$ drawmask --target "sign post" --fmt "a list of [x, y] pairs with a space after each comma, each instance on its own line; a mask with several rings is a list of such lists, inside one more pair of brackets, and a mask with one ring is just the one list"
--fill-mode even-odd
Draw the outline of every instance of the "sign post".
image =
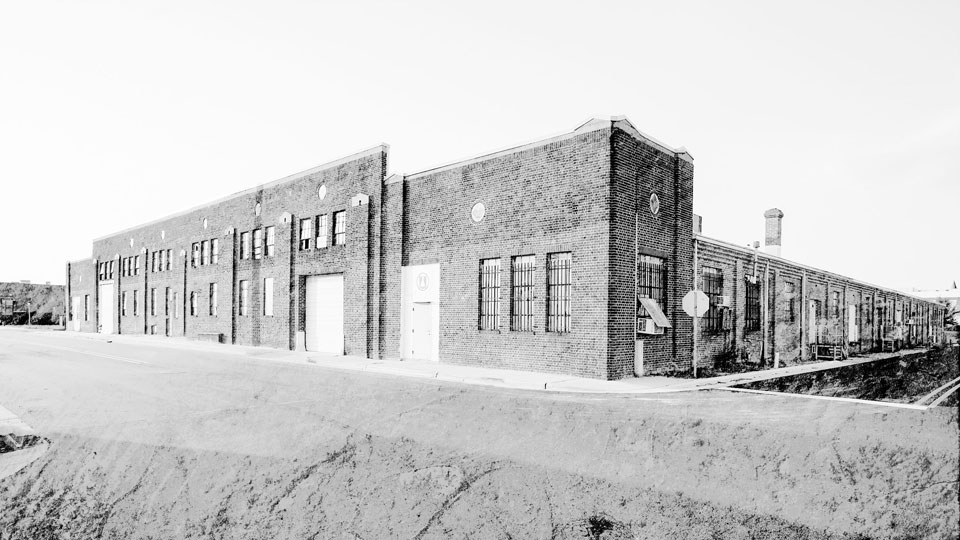
[[[693, 318], [693, 338], [695, 343], [699, 330], [699, 318], [703, 316], [707, 311], [709, 307], [709, 299], [706, 294], [699, 290], [694, 289], [688, 292], [684, 297], [682, 301], [682, 306], [685, 313]], [[693, 368], [693, 377], [697, 378], [696, 352], [694, 349]]]

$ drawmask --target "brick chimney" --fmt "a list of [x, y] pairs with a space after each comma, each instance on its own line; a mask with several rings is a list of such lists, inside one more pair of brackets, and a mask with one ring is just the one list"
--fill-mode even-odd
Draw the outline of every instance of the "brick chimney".
[[782, 236], [782, 224], [783, 212], [776, 208], [772, 208], [764, 213], [765, 221], [765, 249], [766, 253], [779, 257], [781, 256]]

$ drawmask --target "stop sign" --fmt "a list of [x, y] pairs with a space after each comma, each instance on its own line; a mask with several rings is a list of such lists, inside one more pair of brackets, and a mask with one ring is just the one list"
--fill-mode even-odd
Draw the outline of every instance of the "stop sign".
[[706, 294], [699, 290], [692, 290], [685, 295], [682, 301], [682, 306], [685, 313], [692, 317], [702, 317], [707, 311], [709, 307], [709, 299]]

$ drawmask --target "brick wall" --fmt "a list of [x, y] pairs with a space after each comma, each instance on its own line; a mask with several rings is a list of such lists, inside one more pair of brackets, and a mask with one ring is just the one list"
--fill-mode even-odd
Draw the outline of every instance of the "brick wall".
[[[643, 342], [643, 374], [682, 370], [691, 366], [692, 320], [682, 312], [681, 303], [683, 297], [692, 287], [693, 167], [691, 162], [663, 149], [659, 145], [641, 140], [619, 128], [613, 132], [613, 172], [611, 186], [611, 277], [609, 285], [609, 369], [611, 379], [633, 376], [637, 342]], [[636, 334], [636, 283], [638, 254], [650, 255], [665, 259], [667, 266], [666, 304], [661, 307], [672, 325], [661, 335]], [[651, 198], [655, 195], [660, 204], [655, 214], [651, 205]]]
[[[371, 272], [366, 261], [379, 268], [379, 252], [369, 247], [379, 243], [379, 227], [370, 227], [367, 222], [379, 221], [380, 193], [386, 165], [386, 147], [358, 155], [182, 213], [94, 241], [93, 254], [95, 259], [117, 261], [115, 270], [117, 329], [122, 333], [144, 334], [155, 328], [157, 333], [178, 336], [197, 337], [203, 334], [220, 334], [227, 343], [293, 348], [297, 326], [302, 329], [302, 320], [289, 315], [302, 315], [302, 306], [298, 304], [300, 277], [311, 274], [345, 273], [346, 309], [348, 314], [370, 303], [379, 305], [379, 291], [369, 288]], [[297, 241], [299, 218], [331, 213], [347, 209], [347, 245], [332, 246], [332, 221], [328, 233], [328, 247], [299, 251]], [[240, 259], [240, 233], [274, 225], [276, 233], [274, 256], [258, 259]], [[378, 316], [376, 309], [362, 321], [348, 320], [348, 351], [364, 355], [379, 338], [367, 319]], [[219, 263], [192, 266], [192, 243], [219, 239]], [[151, 272], [150, 258], [153, 251], [170, 249], [173, 256], [169, 271]], [[274, 278], [274, 316], [264, 315], [262, 306], [264, 278]], [[139, 275], [121, 276], [120, 258], [141, 255]], [[249, 282], [249, 311], [241, 316], [237, 299], [241, 280]], [[350, 208], [350, 198], [360, 192], [369, 195], [369, 205], [359, 210]], [[210, 315], [210, 283], [217, 283], [217, 313]], [[177, 293], [177, 307], [164, 310], [166, 289]], [[157, 288], [157, 315], [150, 315], [148, 299], [152, 288]], [[128, 296], [127, 315], [121, 315], [121, 294], [125, 290]], [[196, 315], [190, 315], [190, 292], [197, 294]], [[133, 294], [138, 297], [138, 316], [133, 315]], [[318, 187], [327, 186], [325, 199], [319, 199]], [[83, 331], [97, 331], [93, 325]], [[359, 274], [353, 269], [363, 266]]]
[[[403, 194], [404, 212], [402, 232], [391, 227], [393, 246], [398, 232], [402, 237], [402, 265], [440, 263], [440, 362], [570, 374], [608, 379], [607, 334], [607, 295], [610, 195], [610, 128], [606, 128], [457, 167], [407, 178]], [[568, 333], [546, 332], [546, 257], [555, 252], [572, 252], [572, 330]], [[536, 260], [533, 332], [510, 331], [511, 257], [534, 254]], [[500, 319], [498, 330], [478, 330], [479, 260], [488, 258], [501, 258]], [[397, 310], [391, 305], [384, 318], [388, 352], [399, 348]], [[476, 202], [483, 202], [487, 213], [479, 224], [471, 219], [471, 209]], [[399, 287], [397, 268], [390, 266], [387, 288]], [[397, 188], [390, 186], [390, 197], [400, 197]]]

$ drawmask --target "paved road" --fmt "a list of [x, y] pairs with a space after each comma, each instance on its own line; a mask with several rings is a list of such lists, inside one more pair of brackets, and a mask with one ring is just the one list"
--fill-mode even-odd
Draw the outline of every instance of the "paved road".
[[[798, 401], [793, 398], [711, 392], [629, 397], [539, 393], [326, 369], [309, 364], [277, 361], [271, 351], [206, 345], [167, 347], [152, 340], [107, 342], [64, 333], [2, 329], [0, 333], [0, 402], [54, 442], [49, 456], [0, 485], [0, 513], [23, 527], [30, 513], [17, 498], [40, 495], [40, 487], [24, 478], [43, 470], [39, 483], [69, 483], [70, 491], [81, 491], [69, 478], [86, 478], [84, 488], [114, 501], [103, 522], [122, 536], [146, 529], [197, 537], [216, 529], [229, 536], [259, 537], [238, 533], [241, 524], [258, 523], [277, 537], [299, 537], [316, 530], [320, 537], [344, 535], [443, 536], [458, 526], [477, 530], [490, 520], [464, 518], [479, 507], [503, 522], [498, 527], [513, 536], [558, 537], [598, 512], [623, 527], [681, 537], [722, 524], [751, 532], [771, 530], [783, 538], [796, 527], [828, 528], [831, 532], [859, 532], [865, 515], [875, 522], [930, 524], [933, 507], [937, 532], [956, 520], [956, 417], [953, 411], [918, 412], [844, 403]], [[335, 481], [342, 466], [325, 479], [328, 498], [297, 497], [318, 470], [339, 463], [349, 454], [355, 475]], [[223, 506], [223, 500], [247, 485], [257, 486], [257, 499], [288, 479], [305, 478], [282, 489], [269, 504], [250, 497], [248, 507]], [[934, 501], [921, 507], [899, 504], [891, 482], [916, 501], [919, 488]], [[297, 518], [276, 522], [277, 506], [287, 505]], [[379, 515], [410, 503], [409, 515]], [[344, 520], [337, 535], [328, 529], [337, 519]], [[184, 476], [169, 490], [174, 469]], [[63, 495], [58, 505], [83, 503]], [[216, 496], [193, 492], [199, 483]], [[190, 499], [191, 511], [178, 508], [184, 498]], [[145, 510], [162, 507], [165, 518]], [[160, 486], [150, 492], [143, 478]], [[338, 496], [341, 506], [326, 508]]]

